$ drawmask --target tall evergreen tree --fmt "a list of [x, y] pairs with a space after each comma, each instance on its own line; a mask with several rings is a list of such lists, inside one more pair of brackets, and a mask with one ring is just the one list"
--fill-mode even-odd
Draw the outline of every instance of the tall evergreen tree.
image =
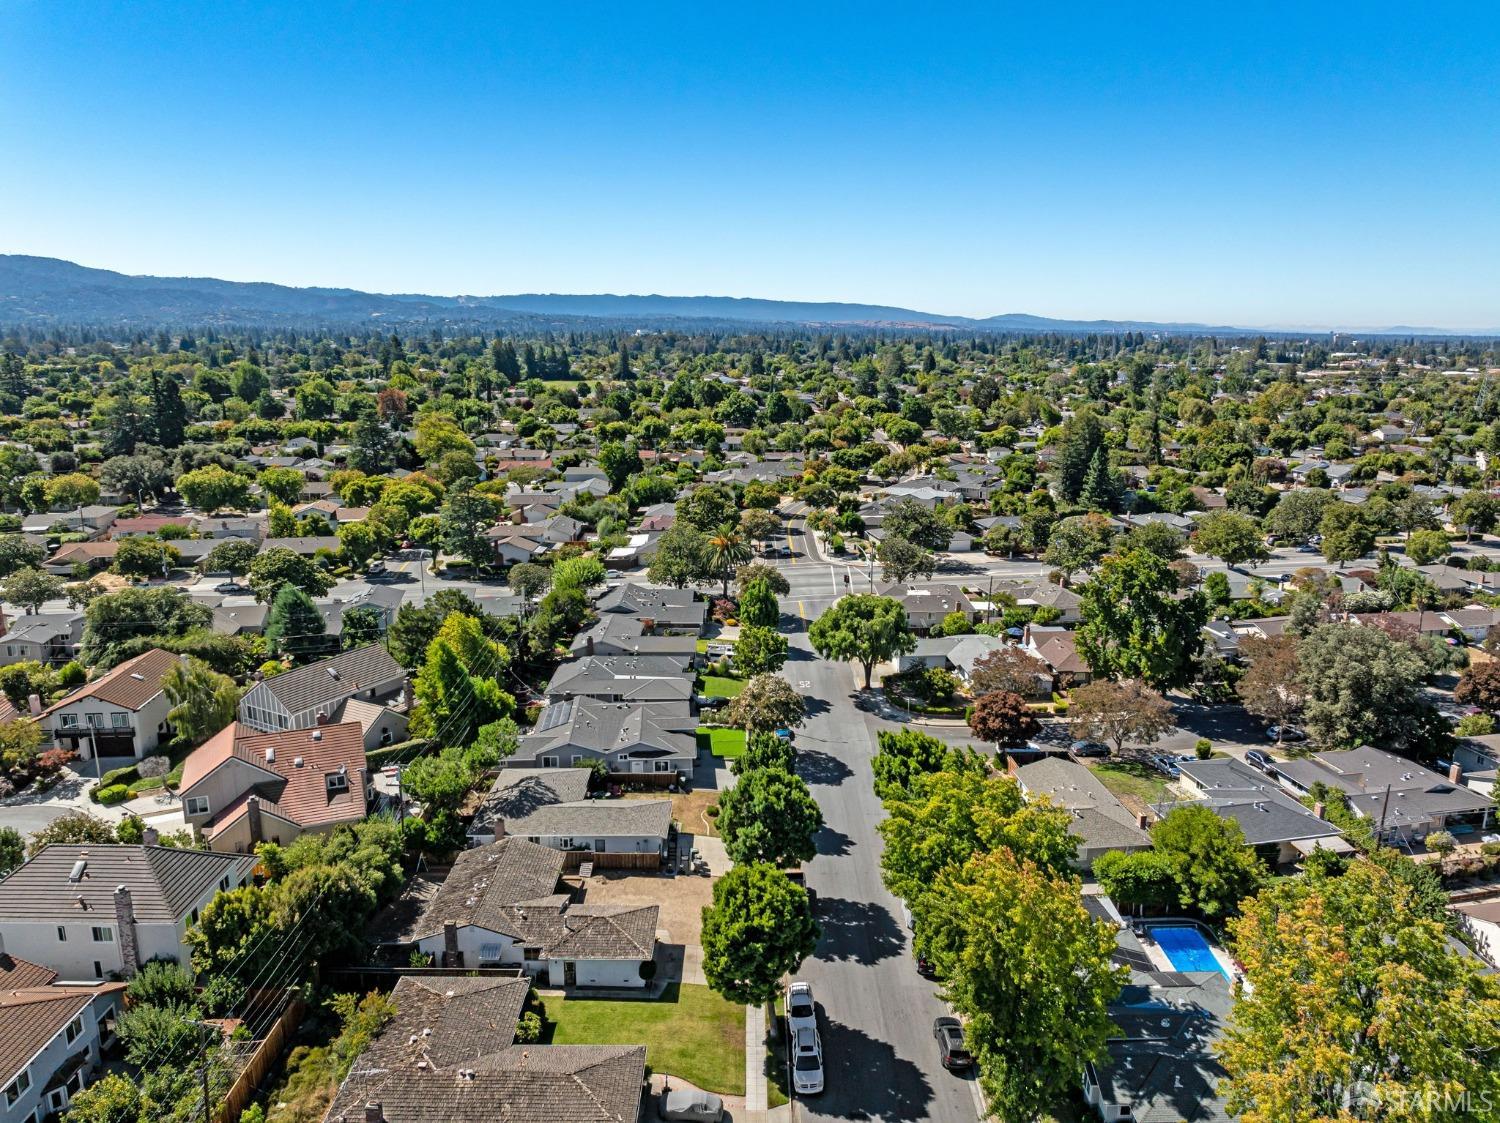
[[325, 653], [329, 646], [325, 620], [308, 594], [291, 583], [286, 583], [279, 589], [267, 618], [265, 637], [273, 653], [290, 657], [300, 663]]
[[180, 389], [175, 378], [169, 374], [153, 372], [151, 387], [151, 407], [157, 443], [165, 449], [175, 449], [183, 444], [186, 422], [186, 409], [180, 395]]

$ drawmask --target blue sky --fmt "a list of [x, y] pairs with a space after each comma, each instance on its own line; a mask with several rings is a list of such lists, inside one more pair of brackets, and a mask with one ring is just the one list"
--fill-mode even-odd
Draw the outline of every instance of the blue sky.
[[0, 251], [47, 255], [132, 272], [441, 293], [649, 292], [882, 302], [953, 314], [1029, 313], [1274, 325], [1422, 325], [1500, 329], [1500, 83], [1492, 67], [1500, 10], [1490, 5], [926, 5], [514, 4], [0, 0]]

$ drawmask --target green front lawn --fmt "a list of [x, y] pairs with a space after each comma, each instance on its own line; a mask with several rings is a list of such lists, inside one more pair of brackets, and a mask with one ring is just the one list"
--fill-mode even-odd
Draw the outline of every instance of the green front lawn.
[[1168, 779], [1154, 768], [1143, 763], [1127, 761], [1110, 761], [1091, 765], [1101, 782], [1116, 796], [1134, 796], [1148, 803], [1162, 803], [1167, 797]]
[[552, 1044], [646, 1044], [647, 1062], [654, 1072], [672, 1074], [701, 1088], [726, 1095], [745, 1095], [745, 1008], [722, 998], [703, 985], [673, 984], [656, 1000], [603, 1000], [548, 997], [543, 1000], [546, 1024], [542, 1041]]
[[697, 746], [700, 751], [705, 750], [724, 759], [734, 759], [743, 755], [746, 748], [746, 735], [744, 729], [700, 727], [696, 732]]
[[731, 698], [737, 697], [742, 691], [745, 685], [743, 680], [712, 675], [703, 675], [702, 680], [702, 695], [712, 698], [716, 697]]

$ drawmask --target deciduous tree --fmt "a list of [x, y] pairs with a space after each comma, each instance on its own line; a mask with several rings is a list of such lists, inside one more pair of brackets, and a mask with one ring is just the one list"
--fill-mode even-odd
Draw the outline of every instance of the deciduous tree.
[[250, 481], [245, 477], [212, 463], [185, 473], [178, 477], [174, 488], [186, 503], [210, 514], [223, 509], [245, 510], [250, 504]]
[[824, 658], [857, 662], [864, 669], [864, 688], [869, 690], [874, 666], [915, 649], [916, 641], [909, 628], [905, 611], [900, 603], [892, 598], [863, 594], [857, 594], [844, 597], [824, 612], [809, 628], [809, 638], [814, 650]]
[[1257, 521], [1249, 515], [1233, 511], [1217, 511], [1203, 515], [1195, 525], [1193, 539], [1194, 548], [1200, 553], [1217, 558], [1232, 566], [1255, 560], [1262, 560], [1270, 555], [1264, 544], [1262, 531]]
[[1006, 691], [1026, 697], [1036, 696], [1042, 684], [1050, 682], [1050, 671], [1042, 661], [1018, 646], [1007, 645], [987, 653], [976, 660], [969, 676], [970, 687], [977, 693], [984, 694], [996, 691]]
[[1240, 650], [1247, 667], [1236, 688], [1247, 710], [1277, 727], [1279, 744], [1284, 728], [1300, 715], [1305, 701], [1296, 637], [1290, 634], [1266, 638], [1248, 637], [1240, 642]]
[[739, 635], [734, 646], [734, 667], [739, 674], [758, 675], [780, 670], [788, 657], [788, 641], [780, 633], [770, 628], [742, 624]]
[[291, 585], [311, 596], [321, 596], [332, 586], [332, 580], [311, 561], [287, 547], [272, 547], [259, 553], [250, 566], [248, 582], [257, 600], [264, 604], [273, 605], [283, 586]]
[[1020, 695], [1009, 691], [993, 691], [980, 696], [974, 703], [969, 719], [970, 729], [978, 739], [990, 742], [1002, 749], [1019, 748], [1040, 731], [1040, 724]]
[[1201, 630], [1207, 618], [1207, 607], [1200, 593], [1179, 594], [1176, 579], [1162, 558], [1136, 550], [1106, 559], [1097, 574], [1082, 588], [1080, 610], [1082, 622], [1077, 631], [1077, 647], [1096, 677], [1139, 678], [1156, 688], [1169, 688], [1191, 681], [1202, 640]]
[[759, 674], [749, 680], [738, 696], [731, 700], [724, 712], [726, 724], [746, 729], [752, 736], [755, 732], [794, 728], [802, 723], [805, 713], [805, 704], [801, 695], [785, 680], [774, 674]]
[[882, 575], [886, 581], [902, 584], [913, 578], [930, 578], [936, 565], [936, 558], [932, 553], [917, 544], [897, 535], [887, 535], [878, 544], [876, 554], [882, 565]]
[[734, 785], [720, 795], [718, 826], [730, 858], [737, 863], [764, 862], [783, 867], [790, 867], [812, 859], [816, 852], [814, 837], [823, 824], [822, 815], [804, 781], [794, 774], [773, 768], [743, 772]]
[[6, 600], [33, 613], [37, 612], [44, 603], [62, 596], [66, 582], [61, 578], [47, 574], [38, 569], [29, 568], [17, 570], [6, 577], [0, 587]]
[[725, 998], [741, 1004], [770, 1004], [780, 992], [782, 977], [792, 973], [814, 949], [819, 933], [805, 889], [789, 880], [781, 870], [767, 863], [738, 864], [713, 884], [713, 904], [702, 911], [703, 971], [710, 987]]
[[168, 713], [168, 719], [182, 740], [193, 745], [200, 744], [234, 720], [240, 692], [232, 679], [213, 670], [199, 659], [177, 660], [163, 676], [161, 682], [162, 689], [172, 708]]
[[1117, 753], [1122, 753], [1127, 740], [1142, 744], [1151, 744], [1176, 727], [1171, 704], [1161, 695], [1136, 678], [1116, 681], [1097, 680], [1074, 690], [1070, 698], [1070, 716], [1075, 736], [1085, 739], [1101, 740], [1113, 744]]
[[1343, 623], [1320, 625], [1298, 643], [1302, 685], [1306, 695], [1304, 711], [1308, 732], [1325, 747], [1352, 748], [1362, 744], [1402, 747], [1420, 733], [1421, 683], [1428, 671], [1410, 645], [1394, 639], [1380, 628]]
[[1366, 1118], [1454, 1121], [1476, 1117], [1472, 1105], [1500, 1102], [1500, 1070], [1491, 1061], [1500, 1048], [1500, 985], [1482, 973], [1475, 958], [1455, 950], [1446, 927], [1417, 909], [1411, 889], [1374, 862], [1358, 861], [1339, 876], [1315, 872], [1274, 883], [1244, 905], [1243, 916], [1229, 923], [1233, 949], [1250, 983], [1238, 1000], [1221, 1051], [1229, 1110], [1248, 1123], [1299, 1123]]

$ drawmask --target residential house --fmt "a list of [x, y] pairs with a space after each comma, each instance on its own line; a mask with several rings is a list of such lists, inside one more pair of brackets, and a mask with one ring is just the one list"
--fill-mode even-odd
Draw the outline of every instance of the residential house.
[[522, 765], [503, 768], [471, 821], [467, 834], [469, 847], [482, 846], [506, 838], [505, 822], [524, 817], [540, 806], [581, 801], [587, 797], [592, 776], [589, 769], [566, 767], [533, 767]]
[[104, 1051], [113, 1044], [125, 983], [100, 981], [89, 985], [57, 985], [57, 971], [0, 952], [0, 1123], [37, 1123], [65, 1112], [74, 1097], [92, 1082], [102, 1067]]
[[[1262, 850], [1275, 865], [1296, 864], [1318, 848], [1347, 854], [1352, 849], [1340, 830], [1314, 810], [1308, 809], [1273, 780], [1237, 759], [1212, 759], [1180, 762], [1178, 783], [1188, 794], [1190, 804], [1206, 806], [1222, 818], [1231, 819], [1240, 825], [1247, 845]], [[1177, 804], [1161, 804], [1152, 809], [1156, 818], [1165, 817]]]
[[676, 657], [654, 655], [650, 656], [587, 656], [562, 665], [555, 672], [545, 691], [548, 701], [553, 702], [586, 697], [608, 702], [680, 702], [690, 700], [693, 695], [692, 661]]
[[569, 892], [559, 891], [566, 855], [516, 836], [459, 852], [447, 877], [411, 927], [391, 938], [431, 955], [437, 965], [447, 967], [516, 967], [552, 986], [603, 986], [639, 989], [646, 984], [641, 967], [654, 959], [659, 906], [575, 904]]
[[1275, 776], [1285, 788], [1304, 797], [1318, 784], [1343, 792], [1353, 812], [1375, 824], [1376, 833], [1384, 842], [1405, 844], [1419, 841], [1435, 829], [1461, 835], [1484, 831], [1489, 826], [1493, 809], [1492, 800], [1462, 784], [1463, 767], [1455, 762], [1446, 776], [1409, 760], [1367, 745], [1352, 750], [1320, 753], [1306, 759], [1277, 762]]
[[1137, 938], [1126, 928], [1116, 936], [1122, 948], [1115, 961], [1127, 967], [1131, 977], [1107, 1010], [1117, 1032], [1107, 1041], [1107, 1058], [1084, 1066], [1083, 1097], [1105, 1123], [1120, 1121], [1151, 1121], [1155, 1123], [1227, 1123], [1232, 1119], [1219, 1086], [1227, 1075], [1217, 1057], [1217, 1046], [1227, 1025], [1234, 1000], [1228, 979], [1218, 971], [1182, 972], [1157, 970]]
[[592, 697], [581, 696], [547, 706], [541, 713], [533, 732], [522, 738], [516, 753], [506, 761], [508, 766], [539, 766], [544, 768], [603, 762], [612, 775], [639, 777], [643, 775], [691, 779], [697, 754], [695, 732], [697, 721], [687, 700], [659, 703], [604, 702]]
[[171, 736], [168, 715], [171, 705], [161, 687], [162, 677], [183, 658], [160, 649], [152, 649], [122, 663], [41, 712], [38, 719], [45, 737], [59, 747], [72, 749], [88, 760], [98, 756], [132, 756], [139, 758], [152, 754]]
[[70, 610], [63, 612], [28, 613], [19, 614], [9, 621], [0, 642], [0, 667], [20, 662], [34, 661], [53, 666], [61, 666], [76, 657], [84, 623], [82, 611]]
[[9, 954], [49, 967], [66, 980], [95, 980], [114, 975], [129, 977], [150, 959], [165, 958], [188, 964], [190, 951], [184, 934], [216, 894], [250, 882], [255, 859], [247, 855], [224, 855], [201, 850], [155, 846], [148, 828], [146, 844], [50, 844], [0, 882], [0, 946]]
[[403, 976], [391, 994], [397, 1013], [355, 1060], [326, 1115], [327, 1123], [641, 1123], [646, 1054], [645, 1045], [519, 1045], [513, 1041], [530, 985], [526, 979], [475, 977], [422, 978]]
[[920, 667], [945, 669], [967, 682], [978, 660], [989, 654], [1006, 646], [1005, 640], [977, 633], [953, 636], [921, 637], [912, 652], [898, 656], [895, 663], [899, 673]]
[[624, 545], [611, 548], [604, 560], [606, 567], [612, 570], [626, 570], [649, 564], [655, 555], [660, 534], [655, 531], [631, 534]]
[[1012, 757], [1009, 768], [1029, 801], [1044, 797], [1053, 805], [1067, 810], [1073, 816], [1069, 831], [1079, 839], [1076, 866], [1087, 871], [1101, 854], [1116, 850], [1130, 852], [1151, 848], [1152, 843], [1147, 831], [1148, 816], [1129, 811], [1087, 766], [1061, 757], [1045, 757], [1028, 764], [1018, 766]]
[[655, 634], [701, 635], [707, 620], [709, 605], [691, 591], [665, 588], [652, 588], [628, 582], [606, 591], [595, 603], [595, 610], [601, 614], [627, 615], [650, 622], [647, 630]]
[[697, 656], [697, 637], [693, 635], [671, 634], [654, 634], [651, 629], [652, 621], [646, 618], [616, 614], [602, 614], [594, 626], [576, 636], [570, 648], [573, 655], [659, 655], [695, 661]]
[[179, 789], [186, 823], [212, 850], [223, 853], [252, 853], [262, 841], [286, 845], [302, 834], [324, 832], [341, 824], [361, 821], [366, 815], [370, 782], [362, 727], [353, 721], [263, 734], [239, 722], [233, 722], [194, 751], [184, 763]]
[[1036, 625], [1027, 625], [1023, 631], [1022, 648], [1045, 664], [1053, 677], [1051, 691], [1056, 691], [1088, 683], [1092, 678], [1092, 668], [1077, 650], [1075, 633], [1065, 628]]
[[941, 624], [945, 617], [954, 612], [959, 612], [972, 620], [976, 610], [974, 604], [958, 586], [945, 584], [926, 586], [891, 586], [882, 593], [897, 600], [905, 609], [909, 625], [915, 632], [924, 633]]
[[308, 728], [329, 721], [338, 709], [350, 698], [372, 701], [392, 698], [402, 692], [407, 682], [406, 671], [378, 644], [344, 652], [325, 660], [273, 676], [258, 683], [248, 691], [239, 703], [239, 717], [242, 722], [262, 732]]
[[[672, 807], [670, 800], [587, 800], [541, 805], [522, 818], [503, 822], [506, 832], [555, 850], [575, 852], [580, 860], [591, 860], [603, 867], [616, 866], [655, 869], [665, 856], [671, 831]], [[616, 859], [615, 855], [631, 855], [629, 859]]]

